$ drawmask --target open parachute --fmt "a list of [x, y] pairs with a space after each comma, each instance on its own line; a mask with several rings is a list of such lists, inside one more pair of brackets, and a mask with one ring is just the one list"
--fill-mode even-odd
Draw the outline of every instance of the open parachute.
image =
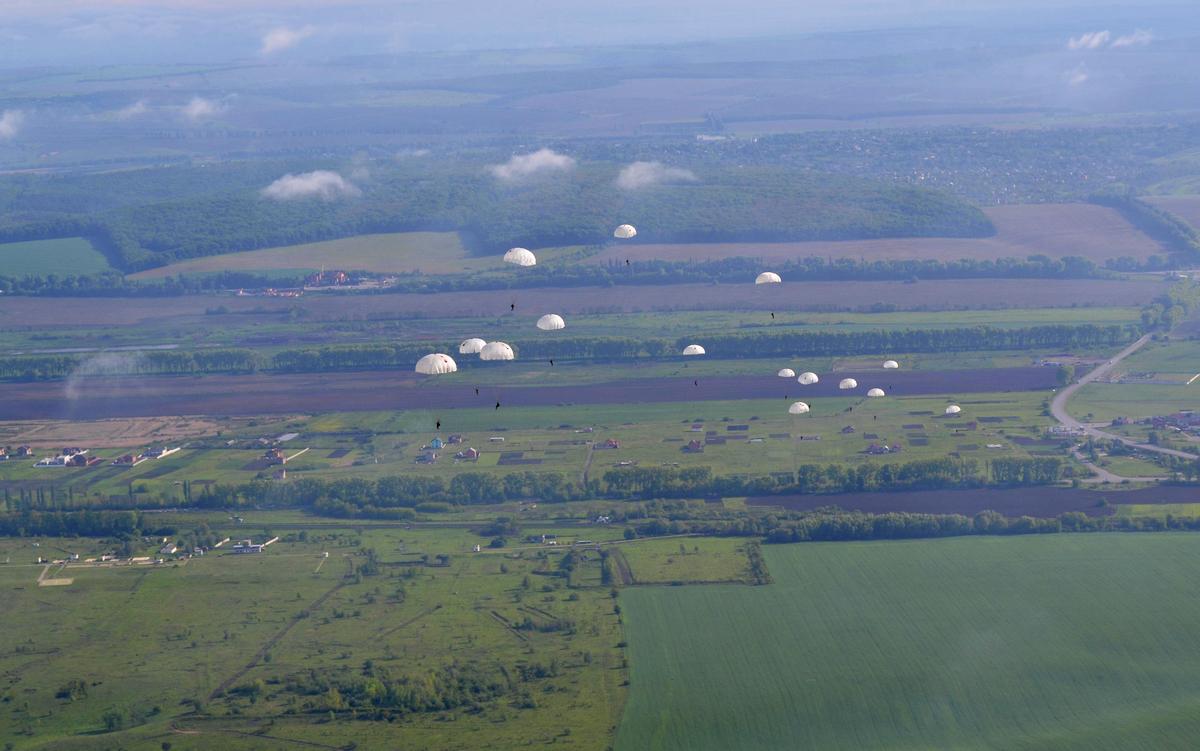
[[564, 319], [560, 316], [556, 314], [547, 314], [540, 317], [536, 323], [536, 327], [541, 330], [557, 330], [564, 329], [566, 325]]
[[944, 415], [955, 415], [960, 414], [962, 410], [960, 406], [952, 404], [946, 407], [944, 411]]
[[838, 387], [841, 390], [847, 390], [857, 388], [858, 384], [856, 380], [852, 378], [845, 378], [840, 381]]
[[876, 387], [868, 390], [867, 395], [868, 397], [873, 398], [884, 397], [886, 394], [884, 390]]
[[810, 385], [818, 383], [819, 379], [818, 375], [812, 372], [802, 372], [797, 378], [798, 383], [805, 385]]
[[900, 367], [898, 362], [894, 360], [885, 360], [883, 363], [883, 369], [897, 369]]
[[481, 360], [490, 361], [513, 360], [515, 356], [513, 349], [509, 344], [500, 341], [488, 342], [480, 351], [479, 354]]
[[798, 401], [791, 404], [788, 409], [789, 414], [796, 415], [805, 414], [810, 412], [810, 408], [808, 404], [804, 402]]
[[794, 370], [790, 368], [784, 368], [777, 371], [777, 376], [781, 378], [793, 378], [797, 376]]
[[440, 353], [431, 353], [420, 358], [415, 365], [415, 372], [427, 375], [435, 375], [452, 373], [457, 371], [457, 365], [453, 358], [446, 354]]
[[618, 239], [631, 239], [637, 235], [637, 230], [633, 225], [627, 224], [621, 224], [613, 231], [613, 236]]
[[469, 338], [460, 343], [459, 349], [460, 354], [478, 354], [488, 342], [480, 338]]
[[782, 282], [781, 278], [777, 273], [771, 272], [762, 272], [757, 277], [755, 281], [755, 285], [770, 284], [777, 284]]
[[535, 266], [537, 262], [536, 257], [532, 252], [527, 249], [519, 247], [514, 247], [507, 251], [503, 256], [503, 260], [508, 263], [524, 267], [530, 267]]
[[681, 354], [685, 356], [697, 356], [706, 354], [706, 350], [703, 346], [696, 344], [689, 344], [683, 349]]

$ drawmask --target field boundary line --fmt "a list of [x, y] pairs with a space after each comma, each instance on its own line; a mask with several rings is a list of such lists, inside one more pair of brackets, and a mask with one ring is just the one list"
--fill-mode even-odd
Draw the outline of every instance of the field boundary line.
[[308, 614], [317, 609], [335, 593], [349, 583], [344, 579], [320, 596], [301, 611], [289, 619], [281, 629], [259, 648], [246, 665], [216, 687], [210, 694], [210, 700], [215, 699], [222, 695], [238, 680], [255, 667], [272, 648], [296, 625]]

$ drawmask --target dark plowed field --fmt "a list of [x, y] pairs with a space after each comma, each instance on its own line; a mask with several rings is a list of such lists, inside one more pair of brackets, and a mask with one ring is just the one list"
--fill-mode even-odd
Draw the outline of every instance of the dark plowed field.
[[[804, 386], [772, 376], [701, 378], [697, 387], [691, 378], [638, 379], [588, 385], [483, 387], [477, 397], [468, 373], [432, 378], [398, 371], [370, 371], [350, 373], [183, 377], [88, 378], [71, 381], [69, 398], [66, 382], [0, 384], [0, 419], [94, 419], [114, 417], [173, 415], [230, 415], [419, 409], [488, 408], [500, 401], [503, 407], [701, 401], [826, 396], [864, 396], [867, 389], [878, 385], [894, 396], [929, 394], [1048, 390], [1055, 385], [1055, 368], [1028, 367], [1003, 369], [842, 373], [824, 377], [819, 384]], [[837, 379], [852, 375], [862, 384], [854, 391], [838, 391]]]
[[[997, 511], [1008, 517], [1054, 517], [1069, 511], [1081, 511], [1091, 516], [1111, 515], [1114, 511], [1112, 504], [1144, 504], [1195, 503], [1198, 495], [1196, 488], [1181, 486], [1162, 486], [1136, 490], [1112, 491], [1051, 487], [968, 490], [946, 490], [911, 492], [854, 493], [834, 495], [794, 495], [747, 498], [747, 504], [757, 506], [779, 506], [795, 510], [806, 510], [834, 506], [847, 510], [875, 513], [902, 512], [973, 515], [984, 510]], [[1100, 499], [1106, 499], [1110, 505], [1098, 506]]]

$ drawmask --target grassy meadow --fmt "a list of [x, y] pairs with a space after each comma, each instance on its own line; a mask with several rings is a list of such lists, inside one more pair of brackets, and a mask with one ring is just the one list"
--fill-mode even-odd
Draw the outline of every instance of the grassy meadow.
[[1200, 689], [1200, 638], [1192, 626], [1200, 614], [1200, 537], [1183, 534], [956, 539], [931, 541], [815, 544], [769, 547], [764, 552], [775, 583], [763, 587], [721, 586], [626, 589], [621, 596], [631, 667], [630, 697], [617, 736], [617, 751], [637, 749], [742, 750], [790, 748], [1151, 749], [1188, 747], [1200, 729], [1193, 706]]
[[0, 275], [16, 277], [54, 274], [60, 276], [92, 274], [112, 270], [106, 257], [84, 237], [68, 237], [55, 239], [5, 243], [0, 243]]

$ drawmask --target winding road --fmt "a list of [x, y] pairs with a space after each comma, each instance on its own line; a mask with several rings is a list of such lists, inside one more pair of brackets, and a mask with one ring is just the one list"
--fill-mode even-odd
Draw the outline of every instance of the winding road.
[[[1152, 338], [1148, 334], [1142, 336], [1105, 363], [1097, 367], [1057, 393], [1051, 402], [1050, 409], [1054, 418], [1067, 428], [1080, 431], [1092, 437], [1120, 442], [1132, 448], [1149, 452], [1164, 454], [1191, 460], [1197, 458], [1194, 454], [1146, 443], [1141, 443], [1125, 437], [1110, 433], [1076, 419], [1067, 412], [1066, 406], [1071, 397], [1082, 387], [1107, 375], [1123, 360], [1143, 347]], [[1107, 482], [1120, 482], [1126, 480], [1138, 482], [1150, 482], [1168, 478], [1164, 477], [1124, 477], [1114, 474], [1087, 461], [1077, 451], [1076, 456], [1098, 474], [1094, 481]]]

